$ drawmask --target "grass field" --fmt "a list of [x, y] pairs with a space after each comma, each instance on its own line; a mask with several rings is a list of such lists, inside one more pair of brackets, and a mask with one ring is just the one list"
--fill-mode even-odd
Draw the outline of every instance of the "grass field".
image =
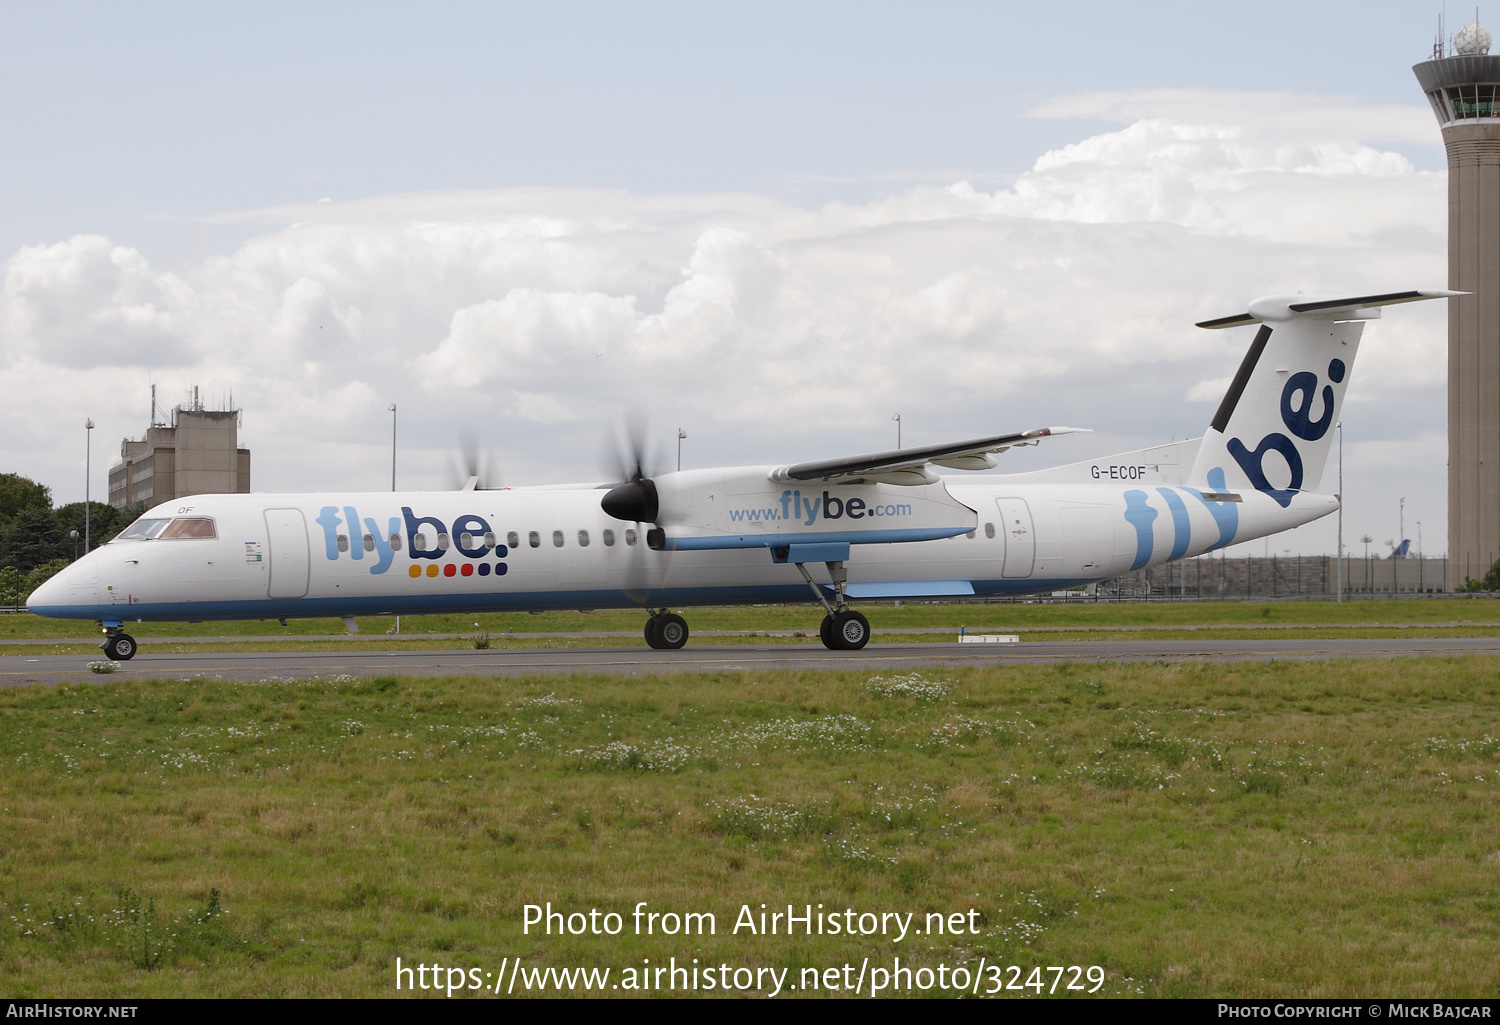
[[[869, 965], [1022, 967], [1101, 966], [1101, 995], [1493, 995], [1500, 986], [1500, 659], [1417, 660], [1223, 665], [1059, 665], [887, 676], [835, 673], [417, 680], [389, 678], [260, 683], [99, 681], [0, 691], [0, 991], [7, 995], [392, 995], [396, 960], [496, 971], [518, 955], [528, 968], [629, 968], [669, 961], [790, 971]], [[977, 912], [972, 933], [886, 937], [731, 935], [740, 906], [761, 904], [926, 915]], [[548, 902], [565, 911], [618, 911], [626, 925], [620, 936], [522, 935], [523, 906]], [[642, 900], [655, 912], [714, 912], [715, 936], [632, 936], [630, 912]]]

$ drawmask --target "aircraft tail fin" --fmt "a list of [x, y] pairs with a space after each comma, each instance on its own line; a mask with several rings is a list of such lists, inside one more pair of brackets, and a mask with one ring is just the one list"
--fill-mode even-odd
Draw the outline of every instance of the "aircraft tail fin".
[[1215, 329], [1260, 323], [1259, 329], [1207, 431], [1189, 477], [1216, 492], [1250, 489], [1265, 492], [1285, 508], [1297, 492], [1317, 489], [1322, 479], [1339, 414], [1365, 321], [1379, 319], [1382, 306], [1465, 294], [1440, 289], [1348, 297], [1299, 295], [1267, 297], [1252, 302], [1247, 313], [1198, 323], [1200, 327]]

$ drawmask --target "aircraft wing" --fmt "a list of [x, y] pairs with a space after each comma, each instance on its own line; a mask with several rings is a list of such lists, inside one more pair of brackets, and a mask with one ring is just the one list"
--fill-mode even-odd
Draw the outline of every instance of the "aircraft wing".
[[783, 482], [847, 482], [859, 479], [898, 484], [922, 484], [935, 482], [937, 478], [927, 467], [927, 463], [951, 468], [976, 470], [991, 468], [997, 464], [993, 454], [1016, 446], [1037, 444], [1043, 438], [1065, 434], [1085, 432], [1089, 429], [1066, 427], [1049, 427], [953, 443], [902, 449], [820, 461], [801, 463], [779, 469], [772, 475], [775, 480]]

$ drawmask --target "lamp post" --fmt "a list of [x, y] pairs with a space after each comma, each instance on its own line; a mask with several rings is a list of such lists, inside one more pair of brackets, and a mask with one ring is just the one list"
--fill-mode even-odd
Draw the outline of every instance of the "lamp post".
[[1343, 501], [1342, 448], [1342, 424], [1339, 420], [1335, 425], [1338, 443], [1338, 471], [1339, 503], [1337, 525], [1336, 593], [1336, 602], [1343, 602], [1343, 560], [1342, 523]]
[[1402, 545], [1406, 539], [1404, 532], [1404, 507], [1407, 499], [1404, 496], [1400, 498], [1399, 507], [1399, 532], [1397, 540], [1397, 545]]
[[1373, 575], [1369, 559], [1369, 545], [1373, 539], [1367, 532], [1359, 540], [1364, 545], [1365, 571], [1365, 582], [1367, 591], [1373, 592]]
[[892, 416], [892, 419], [897, 423], [897, 431], [898, 437], [897, 442], [897, 449], [900, 450], [902, 446], [901, 435], [901, 422], [902, 418], [899, 412]]
[[681, 471], [681, 458], [682, 442], [687, 436], [684, 430], [680, 426], [677, 430], [677, 470]]
[[84, 554], [87, 555], [90, 550], [90, 499], [91, 453], [91, 431], [96, 427], [91, 418], [86, 420], [86, 469]]

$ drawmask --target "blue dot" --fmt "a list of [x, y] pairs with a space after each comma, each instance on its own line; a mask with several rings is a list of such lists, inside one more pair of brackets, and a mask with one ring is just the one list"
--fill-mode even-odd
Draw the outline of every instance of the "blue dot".
[[1328, 369], [1328, 377], [1335, 383], [1340, 383], [1344, 378], [1346, 371], [1345, 363], [1339, 359], [1333, 359], [1330, 363]]
[[480, 576], [487, 576], [490, 572], [490, 565], [486, 563], [482, 563], [478, 565], [478, 572]]

